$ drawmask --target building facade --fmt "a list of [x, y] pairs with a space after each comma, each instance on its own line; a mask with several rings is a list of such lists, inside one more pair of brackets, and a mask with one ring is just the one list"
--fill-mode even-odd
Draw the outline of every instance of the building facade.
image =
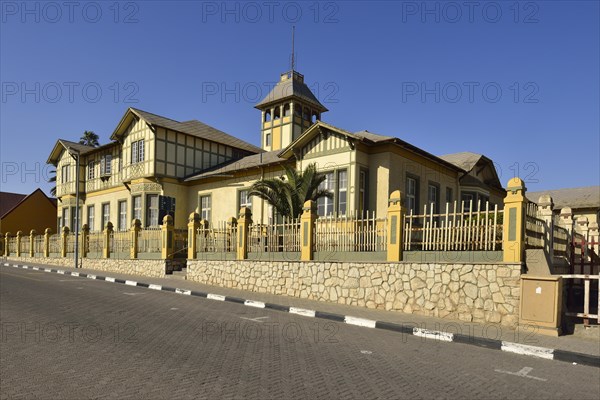
[[47, 160], [57, 168], [58, 221], [60, 226], [75, 227], [77, 182], [79, 189], [80, 220], [93, 231], [101, 230], [110, 221], [118, 231], [128, 229], [133, 218], [139, 219], [144, 227], [154, 227], [160, 224], [165, 213], [173, 214], [175, 227], [185, 228], [189, 213], [196, 212], [212, 225], [238, 215], [240, 207], [250, 207], [254, 223], [268, 223], [276, 217], [271, 206], [260, 198], [248, 196], [249, 189], [256, 180], [283, 176], [285, 164], [301, 170], [313, 162], [327, 178], [323, 185], [334, 194], [333, 198], [322, 198], [317, 203], [319, 216], [373, 212], [379, 217], [385, 216], [389, 194], [398, 188], [404, 192], [407, 211], [417, 215], [427, 207], [443, 213], [447, 203], [464, 201], [474, 207], [487, 201], [501, 205], [504, 193], [491, 159], [474, 153], [461, 153], [439, 157], [393, 136], [384, 136], [366, 131], [350, 132], [322, 121], [322, 114], [328, 111], [313, 94], [304, 81], [304, 76], [293, 70], [281, 75], [280, 81], [256, 107], [260, 112], [260, 148], [196, 120], [181, 122], [134, 108], [128, 109], [115, 128], [109, 144], [94, 148], [59, 139]]

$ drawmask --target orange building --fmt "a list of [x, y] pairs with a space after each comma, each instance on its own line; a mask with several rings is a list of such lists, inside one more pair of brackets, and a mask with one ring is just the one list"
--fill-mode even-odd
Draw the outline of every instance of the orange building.
[[4, 234], [9, 232], [14, 235], [17, 231], [21, 230], [24, 234], [29, 234], [30, 230], [34, 229], [39, 233], [43, 233], [46, 228], [56, 229], [56, 219], [57, 211], [56, 200], [48, 198], [41, 189], [37, 189], [29, 195], [3, 192], [0, 192], [0, 231]]

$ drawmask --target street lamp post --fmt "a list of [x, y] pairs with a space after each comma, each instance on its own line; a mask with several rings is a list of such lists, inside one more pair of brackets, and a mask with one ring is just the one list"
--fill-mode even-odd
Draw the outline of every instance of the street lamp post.
[[80, 221], [79, 214], [80, 216], [80, 206], [79, 202], [80, 196], [80, 152], [76, 150], [69, 148], [69, 153], [76, 161], [76, 171], [75, 175], [76, 183], [76, 196], [75, 219], [75, 233], [74, 254], [74, 258], [75, 268], [78, 268], [79, 239]]

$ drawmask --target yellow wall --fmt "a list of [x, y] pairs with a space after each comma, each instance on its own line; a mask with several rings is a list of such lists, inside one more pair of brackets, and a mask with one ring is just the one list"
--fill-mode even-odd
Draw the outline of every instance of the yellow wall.
[[[214, 178], [211, 180], [202, 181], [189, 187], [187, 201], [189, 212], [200, 212], [199, 207], [199, 200], [200, 196], [211, 195], [211, 224], [216, 224], [220, 222], [226, 221], [231, 217], [239, 217], [238, 196], [238, 191], [249, 189], [252, 184], [263, 177], [266, 179], [271, 179], [280, 176], [284, 173], [282, 168], [273, 167], [271, 168], [265, 168], [264, 175], [261, 169], [257, 168], [247, 171], [238, 172], [234, 178]], [[267, 203], [256, 197], [252, 197], [252, 218], [255, 223], [268, 223]]]

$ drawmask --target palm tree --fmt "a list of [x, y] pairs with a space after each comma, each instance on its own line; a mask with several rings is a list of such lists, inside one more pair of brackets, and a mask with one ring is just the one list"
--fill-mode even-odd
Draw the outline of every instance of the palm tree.
[[48, 179], [48, 183], [50, 183], [54, 185], [50, 190], [49, 193], [50, 191], [51, 196], [56, 197], [56, 170], [53, 170], [49, 172], [52, 176], [51, 175]]
[[79, 144], [81, 144], [93, 147], [98, 147], [99, 145], [99, 136], [92, 131], [88, 131], [86, 130], [81, 137], [79, 141]]
[[298, 172], [296, 169], [289, 166], [284, 166], [285, 172], [285, 176], [273, 179], [261, 179], [253, 184], [248, 194], [250, 196], [255, 196], [265, 200], [274, 207], [278, 214], [282, 216], [294, 218], [298, 217], [302, 212], [304, 202], [308, 200], [316, 201], [322, 197], [332, 198], [333, 194], [329, 190], [318, 187], [326, 180], [326, 175], [317, 172], [316, 164], [309, 164], [303, 172]]

